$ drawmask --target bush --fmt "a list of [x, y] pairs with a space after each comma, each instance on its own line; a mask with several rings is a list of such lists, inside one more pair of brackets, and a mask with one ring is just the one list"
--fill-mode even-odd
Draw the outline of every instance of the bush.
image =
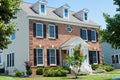
[[32, 74], [32, 69], [30, 69], [26, 71], [26, 73], [28, 76]]
[[37, 76], [38, 75], [42, 75], [43, 73], [43, 68], [38, 68], [36, 71]]
[[20, 71], [16, 71], [15, 76], [19, 77], [23, 76], [23, 73]]
[[67, 76], [65, 75], [69, 72], [61, 67], [55, 67], [53, 68], [44, 69], [44, 71], [43, 76], [48, 77], [52, 77], [63, 76]]
[[115, 70], [114, 69], [112, 66], [108, 65], [103, 65], [99, 67], [99, 68], [103, 69], [108, 72]]
[[94, 71], [97, 73], [105, 73], [106, 71], [105, 70], [101, 68], [98, 68]]
[[100, 66], [98, 65], [94, 65], [93, 63], [92, 68], [94, 70], [95, 70]]

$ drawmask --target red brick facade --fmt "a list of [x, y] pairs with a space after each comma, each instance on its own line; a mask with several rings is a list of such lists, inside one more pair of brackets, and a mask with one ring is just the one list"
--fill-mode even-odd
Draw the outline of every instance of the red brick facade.
[[[35, 67], [34, 64], [34, 56], [33, 51], [34, 53], [33, 49], [36, 48], [40, 47], [40, 44], [43, 49], [44, 47], [44, 67], [48, 67], [47, 62], [47, 52], [46, 52], [48, 48], [52, 48], [52, 46], [53, 44], [55, 48], [58, 49], [59, 49], [60, 45], [62, 44], [69, 39], [73, 37], [78, 36], [80, 37], [80, 29], [82, 28], [86, 28], [88, 30], [95, 30], [94, 28], [90, 28], [86, 26], [86, 27], [81, 26], [77, 26], [64, 24], [49, 22], [42, 21], [38, 20], [29, 20], [29, 36], [30, 42], [29, 40], [30, 48], [29, 46], [30, 52], [30, 62], [31, 62], [33, 67]], [[33, 23], [41, 23], [46, 24], [46, 38], [35, 38], [33, 35]], [[58, 26], [58, 39], [50, 39], [48, 33], [48, 25], [50, 24], [54, 24], [52, 25]], [[87, 41], [87, 42], [90, 46], [89, 45], [89, 50], [94, 50], [99, 51], [100, 54], [99, 59], [100, 57], [100, 62], [102, 65], [102, 59], [101, 48], [99, 42], [95, 42]], [[68, 26], [72, 27], [73, 31], [70, 33], [66, 31], [66, 29]]]

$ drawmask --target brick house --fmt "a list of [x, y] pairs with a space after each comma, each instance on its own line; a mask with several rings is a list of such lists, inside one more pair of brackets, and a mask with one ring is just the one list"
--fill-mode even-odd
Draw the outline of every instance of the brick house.
[[64, 66], [68, 65], [66, 61], [66, 56], [67, 54], [72, 55], [73, 49], [76, 45], [81, 44], [82, 46], [82, 52], [86, 55], [87, 55], [86, 61], [90, 63], [91, 64], [102, 64], [102, 57], [101, 48], [97, 38], [98, 35], [96, 31], [99, 27], [99, 25], [93, 22], [88, 20], [88, 14], [89, 10], [88, 9], [84, 9], [77, 12], [70, 11], [70, 6], [66, 4], [58, 8], [54, 8], [46, 6], [48, 1], [44, 0], [39, 0], [39, 1], [33, 4], [29, 3], [25, 3], [23, 2], [20, 6], [20, 11], [16, 14], [17, 18], [18, 19], [13, 20], [17, 25], [17, 31], [12, 36], [12, 42], [14, 42], [7, 47], [9, 48], [1, 52], [6, 54], [2, 56], [4, 57], [2, 66], [7, 70], [8, 70], [9, 74], [13, 74], [15, 70], [20, 70], [24, 72], [25, 72], [25, 69], [24, 62], [29, 60], [32, 65], [33, 74], [36, 74], [34, 73], [37, 67], [47, 67], [60, 66]]

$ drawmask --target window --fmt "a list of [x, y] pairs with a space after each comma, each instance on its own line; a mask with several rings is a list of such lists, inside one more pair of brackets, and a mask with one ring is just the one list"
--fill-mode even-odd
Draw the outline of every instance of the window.
[[92, 64], [99, 64], [100, 63], [99, 52], [100, 51], [89, 51], [89, 63]]
[[117, 55], [112, 55], [112, 62], [113, 64], [118, 63], [119, 63], [119, 56]]
[[38, 48], [40, 49], [36, 49], [36, 56], [37, 62], [37, 66], [43, 66], [44, 63], [43, 60], [44, 62], [43, 57], [44, 56], [43, 53], [44, 53], [42, 48]]
[[64, 9], [64, 17], [67, 18], [68, 18], [68, 9]]
[[84, 13], [84, 20], [87, 20], [87, 13]]
[[94, 64], [98, 64], [98, 59], [97, 61], [98, 56], [96, 51], [93, 51], [92, 55], [93, 53], [93, 62]]
[[41, 14], [45, 14], [45, 5], [41, 4]]
[[91, 30], [91, 41], [96, 42], [96, 31], [95, 30]]
[[14, 65], [14, 53], [9, 53], [11, 54], [7, 54], [7, 67], [13, 67]]
[[0, 52], [0, 64], [2, 64], [2, 54], [4, 53]]
[[54, 49], [49, 49], [49, 57], [50, 65], [56, 65], [56, 50]]
[[16, 33], [14, 32], [11, 37], [11, 40], [15, 40], [16, 37]]
[[36, 23], [36, 37], [41, 38], [43, 38], [43, 24], [39, 23]]
[[71, 33], [73, 31], [71, 27], [68, 27], [66, 28], [67, 32]]
[[49, 25], [49, 38], [55, 39], [56, 37], [55, 38], [56, 33], [54, 32], [56, 32], [55, 27], [54, 25]]
[[81, 29], [81, 37], [82, 39], [87, 41], [88, 39], [87, 33], [87, 29]]

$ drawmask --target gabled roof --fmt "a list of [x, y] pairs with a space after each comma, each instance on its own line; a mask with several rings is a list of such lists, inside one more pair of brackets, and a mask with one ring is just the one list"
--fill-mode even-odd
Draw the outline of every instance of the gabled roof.
[[82, 49], [84, 48], [88, 48], [89, 45], [82, 39], [79, 37], [74, 37], [69, 39], [59, 47], [62, 49], [65, 49], [74, 48], [78, 45], [80, 44]]
[[[47, 7], [46, 8], [46, 15], [41, 15], [34, 12], [35, 11], [31, 9], [31, 6], [34, 4], [28, 3], [23, 2], [20, 6], [20, 9], [21, 7], [23, 11], [24, 10], [30, 18], [31, 17], [44, 18], [45, 19], [46, 17], [46, 19], [59, 21], [73, 23], [77, 23], [78, 25], [81, 24], [85, 24], [98, 27], [101, 26], [92, 21], [89, 21], [85, 22], [81, 21], [75, 17], [74, 16], [73, 14], [77, 12], [69, 11], [69, 19], [65, 19], [61, 17], [54, 13], [54, 10], [57, 8]], [[86, 27], [87, 27], [87, 26], [86, 25]]]

